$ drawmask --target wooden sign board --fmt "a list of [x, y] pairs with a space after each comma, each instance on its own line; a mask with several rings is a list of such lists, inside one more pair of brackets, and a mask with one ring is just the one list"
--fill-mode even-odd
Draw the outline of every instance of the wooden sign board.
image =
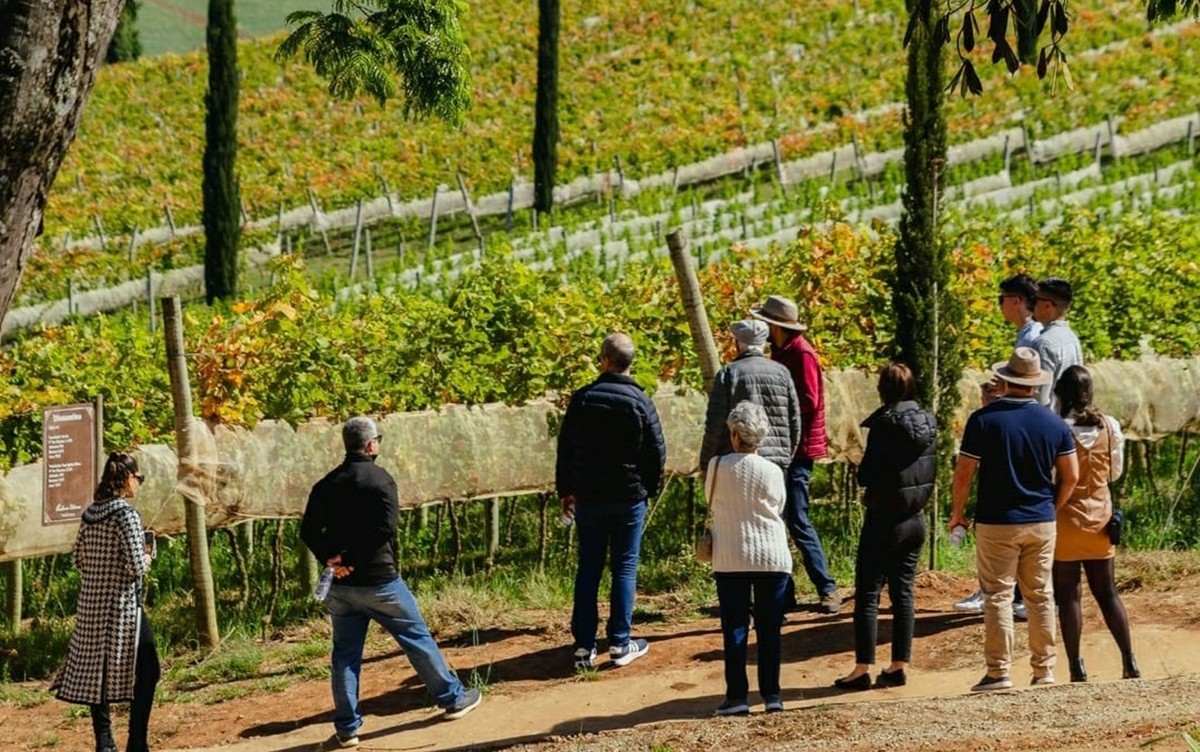
[[43, 409], [43, 526], [76, 522], [80, 519], [84, 509], [91, 503], [97, 478], [96, 423], [96, 408], [92, 403]]

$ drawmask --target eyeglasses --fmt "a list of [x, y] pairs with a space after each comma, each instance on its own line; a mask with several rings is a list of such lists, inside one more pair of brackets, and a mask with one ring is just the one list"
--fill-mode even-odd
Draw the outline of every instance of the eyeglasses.
[[379, 434], [375, 436], [373, 440], [377, 443], [381, 442], [383, 438], [383, 434]]
[[131, 476], [136, 479], [140, 484], [144, 484], [145, 478], [143, 474], [137, 473]]
[[1003, 305], [1006, 299], [1011, 298], [1018, 298], [1022, 296], [1015, 294], [1005, 294], [1001, 293], [997, 298], [998, 304]]

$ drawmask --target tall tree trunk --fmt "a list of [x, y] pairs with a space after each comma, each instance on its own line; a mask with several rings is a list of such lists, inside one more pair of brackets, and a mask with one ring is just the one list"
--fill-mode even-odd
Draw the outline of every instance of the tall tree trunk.
[[239, 188], [236, 172], [237, 116], [239, 89], [236, 40], [237, 32], [233, 0], [208, 0], [207, 48], [209, 63], [208, 90], [205, 97], [206, 115], [206, 141], [203, 159], [203, 221], [206, 235], [205, 262], [206, 299], [211, 304], [214, 300], [231, 298], [237, 294], [238, 246], [240, 235], [240, 215]]
[[75, 137], [83, 109], [115, 27], [123, 0], [94, 0], [89, 4], [68, 0], [3, 0], [0, 4], [0, 322], [8, 311], [41, 224], [47, 196], [68, 148]]
[[537, 82], [533, 152], [535, 179], [535, 210], [546, 213], [552, 212], [557, 156], [557, 144], [559, 133], [557, 108], [558, 88], [558, 43], [560, 20], [560, 0], [538, 0], [539, 18]]
[[131, 62], [141, 57], [143, 50], [137, 26], [138, 0], [126, 0], [118, 19], [118, 23], [107, 51], [106, 58], [107, 63]]

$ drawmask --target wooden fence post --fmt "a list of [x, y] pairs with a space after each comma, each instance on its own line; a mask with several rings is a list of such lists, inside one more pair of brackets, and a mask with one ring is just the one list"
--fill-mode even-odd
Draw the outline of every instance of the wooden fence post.
[[15, 635], [21, 632], [21, 618], [23, 607], [23, 576], [22, 561], [18, 559], [3, 563], [6, 589], [6, 595], [5, 614], [11, 633]]
[[687, 250], [687, 243], [680, 229], [670, 231], [666, 238], [669, 251], [679, 285], [687, 318], [699, 359], [706, 393], [711, 391], [715, 376], [721, 366], [707, 317], [696, 272]]
[[[180, 478], [186, 471], [186, 466], [195, 464], [195, 450], [192, 439], [193, 417], [190, 385], [185, 358], [182, 320], [179, 296], [162, 298], [162, 305], [168, 365], [174, 408], [174, 421]], [[220, 641], [216, 612], [216, 605], [208, 547], [207, 529], [204, 504], [185, 497], [184, 502], [189, 555], [196, 606], [196, 623], [202, 644], [208, 648], [215, 648]]]
[[439, 192], [441, 185], [435, 187], [431, 203], [430, 217], [429, 222], [429, 232], [427, 248], [432, 249], [436, 242], [437, 218], [437, 205]]
[[499, 549], [500, 543], [501, 500], [498, 496], [488, 500], [488, 524], [487, 563], [488, 568], [494, 566], [496, 555]]

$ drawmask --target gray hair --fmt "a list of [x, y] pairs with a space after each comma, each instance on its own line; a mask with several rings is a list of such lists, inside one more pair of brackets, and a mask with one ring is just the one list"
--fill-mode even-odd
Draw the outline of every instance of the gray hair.
[[615, 372], [622, 373], [628, 371], [634, 359], [635, 349], [632, 339], [627, 335], [620, 333], [611, 333], [604, 340], [601, 347], [601, 356], [607, 358]]
[[752, 451], [758, 448], [770, 429], [769, 421], [765, 411], [759, 404], [749, 401], [740, 401], [730, 412], [726, 420], [726, 424], [730, 431], [739, 438], [744, 450]]
[[344, 423], [342, 429], [343, 442], [346, 452], [363, 452], [369, 443], [379, 435], [375, 421], [368, 417], [362, 416], [357, 416], [351, 418]]

